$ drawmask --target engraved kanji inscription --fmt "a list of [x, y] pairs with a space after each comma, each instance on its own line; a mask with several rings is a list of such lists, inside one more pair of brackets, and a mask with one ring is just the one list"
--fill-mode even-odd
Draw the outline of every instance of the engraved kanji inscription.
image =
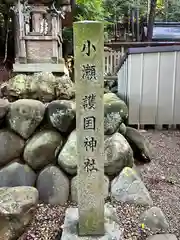
[[95, 149], [97, 145], [97, 139], [96, 141], [94, 137], [88, 137], [90, 136], [86, 137], [85, 138], [84, 142], [84, 146], [86, 150], [87, 151], [91, 151], [92, 153]]
[[92, 55], [91, 54], [91, 51], [96, 52], [96, 46], [95, 48], [94, 44], [92, 44], [90, 40], [85, 40], [87, 41], [83, 44], [82, 51], [80, 51], [84, 53], [88, 56]]
[[82, 65], [82, 79], [87, 79], [88, 81], [97, 80], [96, 69], [95, 65], [89, 64], [85, 65]]
[[84, 117], [84, 130], [95, 130], [95, 128], [96, 118], [93, 116], [87, 116], [89, 117]]
[[86, 94], [82, 100], [82, 103], [84, 110], [92, 110], [96, 108], [96, 94], [92, 93], [92, 94], [87, 95]]
[[95, 159], [91, 158], [86, 158], [84, 162], [84, 170], [87, 172], [97, 171], [95, 172], [99, 171], [98, 170], [96, 166]]

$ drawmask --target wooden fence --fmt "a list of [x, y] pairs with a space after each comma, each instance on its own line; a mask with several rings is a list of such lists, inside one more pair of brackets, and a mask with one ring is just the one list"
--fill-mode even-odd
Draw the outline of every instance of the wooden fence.
[[104, 62], [105, 60], [104, 65], [105, 69], [104, 70], [105, 75], [111, 75], [109, 76], [116, 75], [117, 69], [117, 68], [119, 65], [121, 59], [124, 54], [124, 48], [121, 49], [116, 51], [112, 50], [108, 51], [105, 50], [104, 55]]
[[163, 46], [167, 46], [180, 45], [180, 42], [112, 42], [108, 43], [108, 42], [104, 44], [105, 48], [105, 54], [104, 52], [105, 61], [104, 59], [105, 63], [104, 65], [105, 67], [104, 71], [105, 75], [116, 76], [117, 74], [117, 70], [122, 58], [129, 48], [137, 48], [146, 47]]

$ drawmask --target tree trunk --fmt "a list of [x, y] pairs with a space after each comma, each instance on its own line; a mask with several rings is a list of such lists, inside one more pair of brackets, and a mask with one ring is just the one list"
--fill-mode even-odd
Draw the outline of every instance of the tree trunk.
[[151, 0], [150, 10], [148, 23], [147, 38], [149, 42], [152, 41], [153, 32], [153, 28], [155, 16], [156, 6], [157, 0]]

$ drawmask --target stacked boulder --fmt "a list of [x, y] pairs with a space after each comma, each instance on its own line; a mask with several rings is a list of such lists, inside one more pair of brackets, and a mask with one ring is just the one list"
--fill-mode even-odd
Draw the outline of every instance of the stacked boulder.
[[[0, 100], [1, 115], [0, 144], [0, 187], [32, 186], [37, 188], [41, 200], [46, 203], [59, 204], [63, 204], [69, 199], [77, 202], [77, 183], [76, 179], [78, 158], [76, 142], [77, 138], [75, 126], [76, 110], [76, 106], [74, 98], [74, 88], [73, 83], [69, 80], [65, 82], [64, 77], [58, 79], [50, 73], [37, 73], [32, 77], [25, 75], [18, 75], [11, 79], [6, 90], [7, 95], [10, 101], [14, 97], [19, 98], [11, 102], [5, 99]], [[105, 197], [109, 196], [110, 179], [118, 175], [126, 167], [133, 167], [134, 161], [134, 152], [140, 156], [149, 158], [151, 152], [148, 140], [144, 141], [144, 137], [135, 129], [126, 126], [128, 118], [128, 109], [125, 103], [112, 92], [104, 94], [104, 120], [105, 150], [104, 154], [105, 162], [105, 184], [104, 189]], [[110, 184], [115, 188], [114, 181]], [[55, 96], [53, 94], [58, 92]]]
[[[77, 151], [77, 138], [75, 126], [76, 114], [76, 106], [74, 98], [74, 86], [70, 79], [64, 79], [68, 77], [56, 77], [49, 73], [39, 73], [32, 76], [18, 75], [11, 79], [7, 87], [0, 90], [10, 100], [0, 99], [0, 188], [0, 197], [4, 194], [7, 187], [11, 187], [17, 191], [18, 186], [22, 186], [22, 192], [31, 188], [32, 196], [32, 206], [36, 205], [38, 197], [43, 203], [58, 204], [64, 204], [69, 200], [77, 202], [77, 164], [78, 160]], [[104, 154], [105, 162], [105, 171], [104, 198], [110, 196], [117, 201], [132, 202], [145, 205], [154, 205], [148, 191], [133, 167], [135, 158], [142, 161], [150, 161], [152, 152], [150, 144], [137, 130], [127, 126], [128, 116], [128, 108], [124, 101], [111, 92], [104, 94], [104, 118], [105, 150]], [[0, 215], [3, 210], [0, 207]]]

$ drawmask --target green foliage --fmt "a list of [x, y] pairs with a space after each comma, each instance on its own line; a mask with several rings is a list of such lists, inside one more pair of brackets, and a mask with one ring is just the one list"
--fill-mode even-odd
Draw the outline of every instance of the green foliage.
[[180, 21], [180, 2], [179, 0], [173, 1], [171, 0], [167, 6], [167, 14], [166, 19], [169, 21]]
[[[96, 20], [103, 21], [105, 25], [105, 31], [104, 36], [107, 41], [107, 31], [106, 31], [108, 23], [106, 20], [109, 15], [108, 11], [105, 11], [105, 9], [102, 0], [76, 0], [76, 5], [74, 13], [74, 21], [92, 20]], [[67, 40], [68, 41], [72, 41], [72, 39], [73, 33], [72, 28], [66, 28], [64, 29], [63, 30], [63, 39]]]
[[[141, 16], [145, 16], [147, 15], [148, 5], [148, 0], [104, 0], [104, 5], [105, 11], [109, 12], [109, 17], [110, 15], [109, 21], [115, 22], [121, 20], [124, 16], [129, 15], [129, 9], [135, 7], [139, 7], [140, 15]], [[180, 0], [157, 0], [156, 13], [156, 21], [172, 21], [176, 22], [180, 21]]]
[[87, 20], [103, 20], [104, 22], [105, 17], [106, 13], [105, 15], [104, 7], [102, 1], [103, 0], [77, 0], [76, 3], [75, 20], [80, 20], [78, 21]]
[[147, 14], [147, 1], [139, 0], [115, 0], [117, 1], [111, 0], [104, 0], [104, 6], [105, 10], [109, 12], [109, 21], [114, 22], [122, 20], [125, 16], [129, 16], [130, 14], [130, 10], [134, 8], [139, 8], [140, 14], [140, 15], [144, 14], [143, 15]]
[[[105, 38], [107, 41], [107, 33], [108, 25], [115, 23], [113, 22], [121, 21], [125, 17], [130, 15], [130, 9], [139, 7], [140, 18], [142, 16], [146, 17], [148, 9], [148, 0], [76, 0], [76, 6], [74, 16], [74, 21], [89, 20], [99, 20], [104, 21], [105, 27]], [[174, 22], [180, 21], [180, 0], [157, 0], [156, 12], [156, 16], [155, 20], [158, 21], [176, 21]], [[72, 41], [72, 29], [68, 28], [63, 29], [63, 38], [69, 41]]]

